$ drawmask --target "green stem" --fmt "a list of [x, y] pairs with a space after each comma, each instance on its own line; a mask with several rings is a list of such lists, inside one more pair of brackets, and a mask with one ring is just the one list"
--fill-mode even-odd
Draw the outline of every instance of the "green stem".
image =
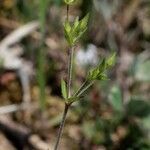
[[94, 81], [91, 82], [84, 88], [75, 96], [79, 97], [90, 87], [93, 85]]
[[74, 95], [74, 97], [76, 97], [84, 87], [88, 84], [88, 80], [84, 81], [84, 82], [76, 92]]
[[66, 118], [69, 108], [70, 105], [65, 104], [65, 107], [62, 119], [59, 129], [56, 143], [54, 149], [54, 150], [58, 150], [59, 143], [62, 136], [64, 126]]
[[68, 50], [68, 55], [69, 59], [68, 64], [68, 73], [67, 86], [67, 97], [70, 98], [71, 96], [71, 86], [72, 78], [73, 64], [74, 51], [74, 47], [72, 47], [72, 48]]
[[[68, 70], [67, 85], [67, 96], [68, 98], [71, 97], [71, 85], [72, 79], [73, 65], [74, 49], [74, 47], [71, 47], [68, 51], [68, 55], [69, 59], [68, 64]], [[68, 111], [71, 104], [69, 104], [65, 103], [65, 107], [62, 119], [58, 133], [57, 140], [55, 145], [54, 150], [58, 150], [58, 145], [59, 147], [60, 140], [62, 136], [64, 126], [67, 114]], [[69, 19], [69, 5], [67, 5], [67, 22]]]

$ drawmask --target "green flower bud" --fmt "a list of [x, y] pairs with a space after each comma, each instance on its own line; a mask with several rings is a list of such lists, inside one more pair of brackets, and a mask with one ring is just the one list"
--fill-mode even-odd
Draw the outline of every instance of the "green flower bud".
[[64, 2], [68, 5], [74, 4], [73, 3], [77, 0], [64, 0]]

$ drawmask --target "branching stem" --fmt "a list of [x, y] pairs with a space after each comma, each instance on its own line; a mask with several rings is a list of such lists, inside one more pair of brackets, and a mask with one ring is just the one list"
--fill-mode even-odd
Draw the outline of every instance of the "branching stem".
[[[73, 65], [74, 51], [74, 47], [71, 47], [68, 51], [68, 58], [69, 56], [68, 65], [68, 70], [67, 85], [67, 97], [70, 98], [71, 96], [71, 85], [72, 79]], [[65, 106], [63, 115], [61, 123], [59, 129], [56, 143], [54, 149], [54, 150], [58, 150], [58, 145], [59, 147], [60, 140], [62, 136], [64, 126], [66, 118], [69, 108], [71, 104], [69, 104], [65, 103]], [[67, 5], [67, 21], [69, 21], [69, 5]]]
[[74, 95], [75, 98], [81, 91], [88, 83], [87, 79], [86, 81], [84, 81], [82, 85], [80, 87], [76, 92]]
[[80, 91], [79, 92], [76, 96], [79, 97], [88, 89], [93, 85], [94, 81], [91, 82], [84, 87], [86, 88], [84, 88]]

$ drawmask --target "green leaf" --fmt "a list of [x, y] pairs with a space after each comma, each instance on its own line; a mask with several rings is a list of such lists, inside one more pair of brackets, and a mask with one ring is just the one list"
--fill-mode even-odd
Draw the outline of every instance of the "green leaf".
[[99, 68], [99, 72], [102, 73], [106, 70], [106, 59], [104, 58], [101, 63], [98, 67]]
[[87, 28], [87, 26], [89, 19], [89, 12], [80, 22], [80, 30], [83, 30]]
[[116, 55], [114, 52], [109, 58], [105, 59], [103, 59], [99, 66], [89, 71], [89, 73], [87, 79], [90, 80], [108, 80], [106, 73], [105, 73], [107, 69], [108, 69], [114, 65], [116, 57]]
[[79, 21], [77, 26], [76, 27], [73, 33], [75, 35], [74, 38], [74, 43], [76, 43], [82, 36], [86, 31], [87, 30], [87, 26], [89, 18], [89, 14], [87, 14], [84, 18]]
[[61, 83], [61, 89], [62, 95], [64, 99], [67, 99], [67, 88], [66, 83], [62, 78]]
[[104, 80], [108, 79], [105, 73], [104, 74], [106, 63], [105, 59], [103, 59], [103, 60], [99, 66], [91, 70], [90, 71], [88, 75], [88, 80]]
[[77, 30], [77, 27], [79, 30], [79, 17], [76, 17], [76, 18], [73, 25], [72, 30], [72, 32], [76, 32], [74, 31]]
[[116, 59], [116, 53], [113, 53], [106, 61], [106, 68], [112, 67], [115, 63]]
[[87, 30], [87, 26], [89, 15], [86, 15], [83, 19], [79, 21], [79, 18], [77, 17], [74, 22], [72, 26], [70, 24], [67, 20], [65, 23], [64, 28], [65, 33], [65, 37], [69, 45], [72, 46], [76, 44], [76, 43], [81, 37], [85, 32]]
[[64, 26], [66, 31], [69, 32], [71, 31], [71, 27], [70, 23], [66, 20]]
[[71, 26], [69, 22], [67, 21], [65, 21], [64, 28], [65, 37], [67, 41], [69, 44], [70, 45], [72, 45], [73, 42], [72, 41], [71, 28]]
[[102, 80], [102, 81], [106, 80], [110, 80], [109, 79], [105, 73], [101, 74], [99, 74], [101, 75], [97, 77], [98, 80]]
[[64, 0], [64, 2], [68, 5], [74, 4], [73, 3], [77, 0]]
[[96, 80], [99, 74], [99, 70], [100, 69], [97, 68], [93, 69], [89, 71], [88, 80]]
[[119, 86], [116, 86], [116, 85], [112, 87], [109, 95], [109, 102], [115, 111], [123, 111], [123, 107], [122, 98], [121, 90], [120, 90]]

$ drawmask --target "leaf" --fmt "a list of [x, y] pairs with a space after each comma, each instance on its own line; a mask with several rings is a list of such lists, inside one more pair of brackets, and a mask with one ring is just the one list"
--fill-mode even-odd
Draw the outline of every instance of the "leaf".
[[80, 22], [80, 30], [85, 30], [83, 29], [87, 28], [87, 26], [89, 19], [89, 12]]
[[87, 14], [84, 18], [79, 21], [78, 25], [75, 30], [75, 33], [73, 34], [77, 34], [76, 35], [74, 39], [74, 42], [77, 42], [82, 36], [86, 31], [87, 30], [87, 26], [89, 18], [89, 14]]
[[90, 70], [87, 78], [89, 80], [108, 80], [106, 73], [105, 73], [107, 69], [108, 69], [114, 65], [116, 59], [116, 55], [114, 52], [109, 58], [105, 59], [103, 59], [99, 66], [95, 68]]
[[106, 75], [104, 72], [105, 70], [106, 62], [104, 58], [103, 60], [99, 66], [89, 71], [88, 78], [88, 80], [103, 80], [104, 79], [105, 81], [104, 77], [105, 79]]
[[76, 32], [74, 31], [77, 30], [77, 27], [79, 30], [79, 17], [76, 17], [76, 18], [73, 25], [72, 30], [72, 32]]
[[150, 104], [148, 102], [141, 100], [131, 100], [126, 106], [127, 114], [131, 116], [132, 116], [141, 117], [139, 118], [148, 117], [146, 116], [150, 115]]
[[64, 30], [65, 36], [65, 37], [67, 41], [70, 46], [74, 44], [73, 43], [71, 36], [69, 32], [68, 33], [66, 29]]
[[83, 19], [79, 21], [79, 18], [77, 17], [74, 22], [72, 26], [70, 24], [67, 20], [65, 23], [64, 28], [65, 33], [65, 37], [69, 45], [72, 46], [76, 44], [76, 43], [81, 37], [85, 32], [87, 30], [87, 26], [89, 15], [86, 15]]
[[98, 68], [99, 68], [99, 72], [103, 73], [106, 69], [106, 59], [104, 58]]
[[62, 78], [61, 83], [61, 89], [62, 95], [64, 99], [67, 99], [67, 88], [66, 83]]
[[66, 20], [64, 26], [66, 31], [69, 32], [71, 31], [71, 27], [70, 23]]
[[65, 21], [64, 28], [65, 37], [66, 39], [70, 46], [71, 44], [72, 46], [72, 41], [71, 30], [71, 26], [69, 22], [67, 21]]
[[109, 102], [115, 111], [122, 111], [123, 109], [122, 96], [121, 91], [119, 87], [120, 86], [116, 86], [116, 85], [112, 87], [109, 95]]
[[100, 69], [97, 68], [93, 69], [89, 71], [88, 80], [96, 80], [99, 74], [99, 70]]
[[116, 59], [116, 53], [113, 53], [106, 61], [106, 68], [112, 67], [115, 63]]
[[106, 74], [102, 73], [104, 74], [99, 74], [101, 75], [96, 78], [99, 80], [105, 81], [103, 80], [109, 80], [109, 79]]

